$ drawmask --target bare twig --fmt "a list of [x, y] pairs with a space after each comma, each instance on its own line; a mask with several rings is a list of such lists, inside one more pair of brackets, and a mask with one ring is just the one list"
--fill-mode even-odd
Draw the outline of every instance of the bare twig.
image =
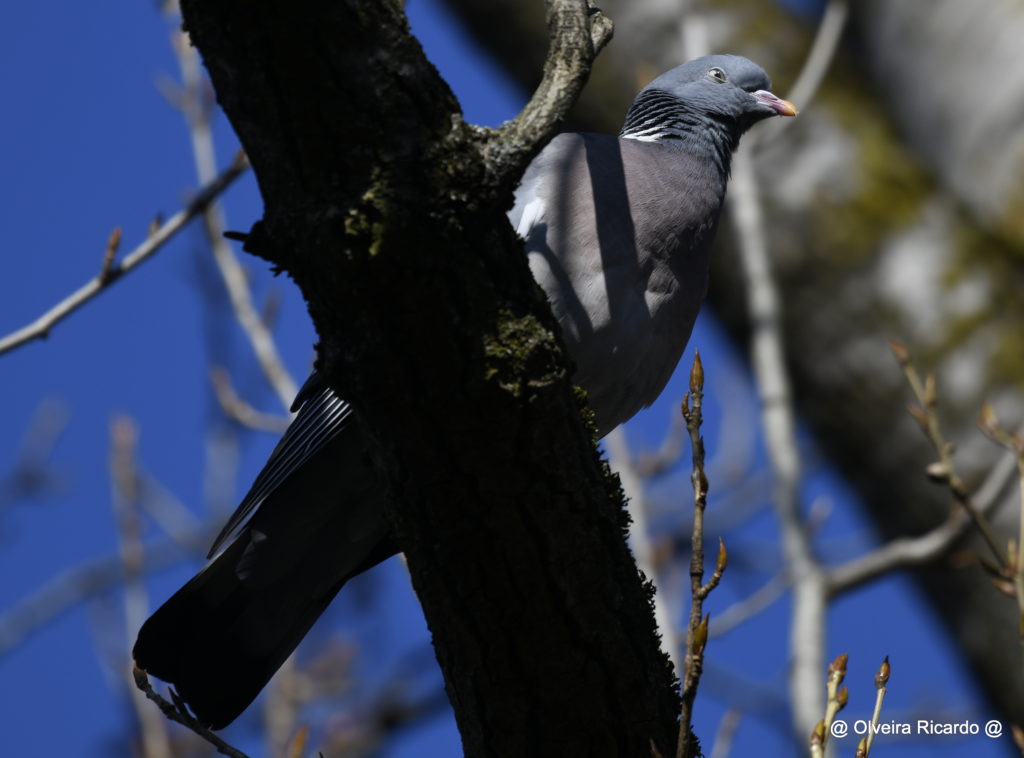
[[[251, 344], [261, 369], [285, 410], [289, 408], [296, 393], [297, 387], [279, 354], [272, 335], [252, 300], [251, 292], [245, 272], [224, 236], [226, 227], [223, 211], [219, 203], [209, 203], [203, 212], [203, 227], [215, 261], [226, 287], [235, 316]], [[202, 76], [198, 53], [183, 32], [175, 32], [173, 47], [178, 58], [184, 85], [181, 95], [182, 110], [189, 127], [197, 175], [200, 183], [205, 183], [215, 170], [216, 158], [210, 121], [206, 83]]]
[[0, 339], [0, 355], [31, 341], [47, 337], [54, 326], [155, 253], [160, 249], [194, 218], [201, 213], [236, 179], [249, 167], [244, 153], [239, 152], [229, 167], [205, 185], [185, 207], [149, 234], [146, 239], [118, 263], [111, 263], [109, 268], [103, 267], [95, 277], [51, 308], [31, 323]]
[[692, 445], [692, 471], [691, 478], [694, 494], [694, 506], [690, 570], [691, 582], [691, 603], [683, 671], [681, 718], [676, 757], [688, 758], [694, 754], [690, 735], [693, 706], [703, 667], [703, 654], [707, 642], [709, 617], [703, 614], [703, 601], [719, 583], [727, 564], [727, 551], [720, 537], [715, 569], [707, 583], [703, 583], [704, 569], [703, 520], [707, 500], [708, 482], [704, 469], [705, 452], [701, 431], [704, 375], [699, 353], [695, 353], [690, 375], [689, 392], [685, 397], [681, 409]]
[[[131, 438], [129, 421], [120, 421], [115, 427], [119, 450], [116, 482], [119, 501], [130, 501], [144, 510], [166, 531], [170, 538], [151, 543], [147, 551], [134, 543], [130, 551], [132, 571], [142, 572], [161, 569], [181, 562], [190, 555], [203, 555], [214, 534], [210, 525], [201, 523], [151, 476], [143, 471], [134, 457], [129, 458], [125, 452]], [[123, 547], [117, 556], [105, 556], [88, 560], [55, 576], [28, 596], [0, 615], [0, 657], [6, 655], [42, 627], [56, 619], [79, 603], [119, 585], [125, 578], [126, 559]], [[131, 632], [135, 631], [143, 615], [140, 611]], [[61, 412], [60, 427], [66, 422], [66, 411]]]
[[[817, 29], [809, 52], [793, 84], [786, 97], [803, 110], [807, 109], [817, 92], [831, 64], [844, 30], [849, 13], [849, 0], [829, 0]], [[789, 119], [766, 124], [760, 131], [752, 133], [752, 143], [760, 146], [772, 141], [787, 128]]]
[[845, 677], [848, 655], [844, 653], [839, 655], [829, 668], [829, 674], [826, 687], [827, 699], [825, 718], [826, 733], [830, 733], [832, 723], [835, 717], [845, 706], [848, 700], [848, 691], [845, 686], [841, 686]]
[[589, 75], [592, 61], [612, 37], [613, 27], [611, 20], [587, 0], [550, 0], [546, 3], [549, 44], [542, 80], [528, 103], [516, 117], [491, 133], [488, 148], [488, 158], [491, 165], [502, 166], [510, 178], [518, 175], [536, 153], [556, 132], [559, 124], [580, 93]]
[[736, 602], [720, 614], [710, 623], [709, 636], [713, 638], [725, 635], [733, 629], [765, 610], [783, 596], [790, 585], [790, 579], [783, 570], [773, 575], [767, 583], [745, 598]]
[[[130, 639], [148, 614], [148, 599], [143, 581], [144, 553], [137, 507], [141, 497], [136, 466], [137, 427], [131, 417], [116, 417], [111, 424], [110, 473], [113, 495], [112, 500], [117, 526], [119, 552], [123, 570], [126, 637]], [[165, 721], [158, 713], [146, 706], [143, 694], [137, 690], [130, 690], [133, 707], [138, 717], [145, 758], [170, 758], [171, 752]]]
[[1024, 755], [1024, 727], [1014, 724], [1011, 729], [1011, 735], [1015, 745], [1023, 757]]
[[[104, 556], [86, 561], [61, 573], [0, 615], [0, 658], [9, 653], [39, 629], [90, 597], [107, 591], [119, 585], [123, 579], [123, 565], [119, 556]], [[190, 554], [203, 555], [216, 533], [208, 524], [191, 532], [187, 540], [182, 543], [170, 540], [163, 540], [149, 546], [143, 557], [145, 571], [152, 571], [179, 564]], [[182, 546], [187, 546], [187, 552], [183, 551]]]
[[[828, 570], [828, 597], [834, 597], [871, 581], [896, 569], [920, 565], [935, 560], [951, 548], [968, 530], [972, 522], [963, 510], [954, 510], [946, 521], [925, 534], [914, 537], [893, 539], [864, 555]], [[1017, 476], [1017, 456], [1012, 451], [1003, 456], [991, 470], [973, 498], [980, 515], [987, 517], [1000, 502], [1000, 496]]]
[[830, 569], [827, 576], [827, 593], [830, 598], [840, 595], [897, 569], [925, 564], [941, 556], [967, 531], [970, 521], [962, 512], [956, 512], [942, 524], [926, 534], [910, 538], [896, 538], [863, 555]]
[[298, 729], [286, 751], [286, 758], [302, 758], [304, 753], [306, 744], [308, 740], [309, 730], [308, 726], [304, 725]]
[[279, 434], [283, 434], [291, 422], [291, 418], [261, 412], [239, 397], [232, 386], [229, 374], [225, 368], [216, 365], [210, 372], [211, 382], [214, 388], [217, 399], [226, 416], [251, 429]]
[[1012, 586], [1018, 607], [1018, 638], [1024, 652], [1024, 433], [1011, 433], [1001, 426], [992, 406], [986, 403], [983, 407], [980, 422], [981, 427], [989, 437], [1008, 450], [1016, 460], [1020, 494], [1019, 523], [1018, 539], [1015, 543], [1011, 541], [1009, 559], [1002, 572], [1005, 582]]
[[729, 708], [722, 717], [717, 728], [709, 758], [728, 758], [731, 751], [733, 740], [741, 719], [741, 712], [734, 708]]
[[848, 0], [829, 0], [817, 29], [811, 48], [788, 95], [802, 108], [806, 108], [815, 95], [831, 64], [848, 17]]
[[61, 489], [59, 472], [50, 460], [56, 446], [68, 425], [71, 412], [64, 403], [54, 399], [48, 399], [40, 402], [27, 426], [15, 460], [9, 471], [0, 478], [0, 510], [15, 501], [46, 494], [57, 494]]
[[990, 526], [973, 501], [965, 484], [955, 471], [952, 459], [953, 444], [943, 437], [939, 424], [936, 382], [934, 375], [930, 374], [922, 381], [916, 369], [911, 362], [909, 352], [905, 346], [894, 340], [889, 343], [893, 352], [899, 362], [919, 404], [909, 406], [908, 410], [918, 423], [935, 450], [939, 460], [926, 467], [927, 474], [934, 481], [947, 486], [956, 505], [966, 512], [1000, 567], [1007, 567], [1008, 561]]
[[107, 246], [102, 261], [99, 275], [99, 279], [104, 282], [109, 278], [111, 269], [122, 238], [122, 229], [117, 225], [112, 231], [108, 239]]
[[637, 475], [645, 479], [655, 477], [674, 467], [681, 459], [683, 447], [682, 442], [686, 435], [685, 424], [679, 414], [675, 413], [673, 408], [670, 419], [670, 425], [659, 448], [652, 453], [639, 455], [633, 463]]
[[891, 670], [888, 656], [886, 656], [875, 677], [876, 699], [870, 727], [863, 748], [863, 756], [868, 757], [876, 735], [883, 703]]
[[154, 691], [145, 672], [137, 666], [133, 665], [133, 675], [136, 686], [144, 693], [146, 697], [155, 703], [167, 718], [183, 725], [212, 745], [219, 753], [235, 758], [249, 758], [246, 754], [230, 745], [216, 734], [204, 726], [188, 713], [183, 703], [171, 703]]
[[811, 732], [809, 746], [812, 758], [822, 758], [835, 716], [845, 707], [848, 701], [848, 691], [845, 686], [841, 686], [846, 672], [848, 655], [844, 653], [839, 655], [829, 666], [826, 687], [827, 694], [825, 716], [818, 723]]

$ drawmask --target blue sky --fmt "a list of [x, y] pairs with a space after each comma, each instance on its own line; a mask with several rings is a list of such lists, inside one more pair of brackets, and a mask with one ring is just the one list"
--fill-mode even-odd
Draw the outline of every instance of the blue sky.
[[[44, 401], [56, 402], [70, 414], [67, 428], [52, 456], [57, 491], [25, 501], [0, 499], [0, 618], [70, 568], [117, 551], [108, 472], [109, 425], [115, 414], [128, 414], [139, 424], [141, 465], [199, 515], [204, 510], [204, 456], [219, 414], [206, 378], [211, 354], [231, 366], [237, 386], [254, 404], [275, 412], [274, 398], [260, 381], [245, 341], [199, 293], [210, 266], [193, 230], [56, 329], [50, 338], [0, 358], [0, 477], [10, 471], [34, 414]], [[96, 273], [110, 228], [123, 226], [125, 251], [140, 241], [153, 214], [177, 211], [195, 182], [187, 132], [155, 84], [178, 73], [168, 42], [173, 25], [146, 3], [18, 3], [7, 10], [9, 35], [0, 50], [0, 82], [7, 106], [0, 124], [0, 225], [5, 271], [0, 280], [0, 333], [24, 324]], [[127, 640], [118, 593], [107, 591], [73, 606], [0, 656], [0, 700], [6, 751], [13, 755], [115, 755], [131, 714], [122, 688]], [[891, 655], [894, 671], [886, 715], [988, 719], [947, 641], [907, 580], [897, 576], [838, 602], [829, 615], [829, 655], [850, 652], [851, 713], [866, 714], [874, 697], [871, 678], [883, 655]], [[698, 701], [697, 727], [709, 744], [726, 699], [738, 699], [756, 713], [741, 720], [733, 755], [784, 753], [787, 603], [785, 598], [751, 624], [709, 645], [707, 678]], [[357, 665], [368, 691], [411, 658], [429, 660], [428, 635], [401, 565], [394, 560], [339, 598], [328, 620], [366, 642]], [[409, 0], [413, 27], [473, 122], [494, 125], [514, 115], [525, 99], [455, 28], [433, 0]], [[765, 582], [774, 561], [774, 523], [766, 503], [755, 503], [754, 517], [728, 534], [735, 567], [707, 605], [714, 615]], [[287, 363], [300, 382], [308, 369], [314, 337], [300, 297], [287, 280], [270, 278], [263, 262], [244, 257], [258, 303], [272, 295], [282, 299], [276, 333]], [[711, 406], [752, 409], [746, 367], [705, 313], [694, 333], [684, 366], [699, 346], [710, 384], [727, 385], [710, 395]], [[820, 539], [831, 556], [852, 555], [871, 541], [848, 490], [826, 468], [814, 464], [805, 482], [805, 499], [825, 498], [833, 507]], [[404, 732], [387, 756], [428, 756], [457, 754], [458, 738], [448, 715]], [[891, 744], [883, 755], [996, 756], [988, 739]], [[655, 446], [684, 385], [677, 377], [660, 402], [628, 430], [635, 445]], [[242, 493], [275, 441], [269, 434], [242, 437], [237, 472], [228, 472], [236, 497]], [[251, 175], [231, 189], [225, 199], [229, 228], [244, 229], [260, 216], [260, 204]], [[689, 488], [685, 473], [667, 476], [654, 488], [660, 501], [678, 504], [678, 519], [688, 519]], [[198, 567], [185, 560], [150, 579], [151, 601], [163, 599]], [[222, 165], [232, 156], [237, 144], [221, 116], [216, 133]], [[229, 736], [258, 755], [263, 749], [243, 720]], [[719, 414], [712, 413], [706, 431], [710, 455], [719, 453]], [[437, 671], [417, 666], [417, 687], [438, 686]], [[737, 490], [712, 482], [712, 510]], [[752, 428], [755, 468], [763, 467], [763, 452]], [[375, 596], [369, 615], [361, 607], [368, 592]]]

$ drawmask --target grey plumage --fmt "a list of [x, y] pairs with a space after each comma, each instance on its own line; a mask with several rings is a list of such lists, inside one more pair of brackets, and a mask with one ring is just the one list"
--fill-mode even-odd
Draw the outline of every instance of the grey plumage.
[[[527, 168], [508, 218], [523, 238], [534, 276], [547, 293], [577, 371], [573, 379], [587, 391], [602, 436], [652, 402], [663, 389], [684, 350], [707, 287], [708, 258], [724, 197], [731, 157], [743, 132], [757, 121], [776, 114], [795, 115], [794, 106], [771, 95], [767, 77], [757, 65], [737, 56], [710, 56], [686, 63], [654, 80], [634, 100], [620, 135], [564, 134], [555, 138]], [[133, 654], [140, 668], [174, 685], [201, 721], [219, 729], [232, 721], [254, 698], [347, 580], [394, 553], [377, 481], [363, 457], [363, 444], [348, 407], [314, 372], [296, 398], [299, 413], [210, 551], [217, 558], [156, 611], [141, 629]]]
[[[564, 134], [557, 137], [529, 168], [516, 198], [523, 211], [517, 230], [524, 238], [532, 272], [549, 297], [567, 347], [576, 365], [575, 381], [586, 390], [602, 436], [652, 402], [663, 389], [685, 347], [707, 285], [708, 255], [724, 192], [725, 177], [701, 177], [701, 160], [667, 145], [589, 134]], [[586, 224], [546, 224], [547, 216], [589, 219]], [[637, 223], [631, 218], [630, 209], [642, 208], [647, 220]], [[679, 170], [663, 171], [666, 162]], [[585, 256], [565, 252], [587, 250]]]

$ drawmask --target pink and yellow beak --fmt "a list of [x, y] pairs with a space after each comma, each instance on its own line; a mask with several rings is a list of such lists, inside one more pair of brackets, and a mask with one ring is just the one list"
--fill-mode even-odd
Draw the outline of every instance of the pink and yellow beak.
[[766, 106], [772, 109], [776, 114], [789, 117], [796, 116], [799, 110], [789, 101], [781, 99], [769, 91], [765, 90], [759, 90], [752, 93], [753, 97]]

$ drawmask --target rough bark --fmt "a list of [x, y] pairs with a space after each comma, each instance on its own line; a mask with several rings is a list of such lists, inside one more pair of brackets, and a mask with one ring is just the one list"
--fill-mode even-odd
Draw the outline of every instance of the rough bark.
[[[659, 648], [647, 590], [625, 545], [621, 496], [584, 427], [549, 308], [530, 276], [522, 250], [504, 216], [513, 183], [552, 125], [521, 135], [510, 149], [504, 137], [463, 123], [456, 101], [411, 37], [397, 2], [305, 0], [292, 3], [192, 0], [181, 3], [187, 28], [204, 57], [220, 102], [250, 157], [266, 208], [245, 246], [287, 272], [302, 290], [320, 338], [318, 366], [335, 389], [352, 403], [373, 445], [368, 451], [388, 484], [393, 522], [426, 615], [467, 756], [649, 755], [653, 744], [666, 756], [674, 743], [677, 699], [671, 670]], [[578, 23], [565, 53], [582, 56]]]
[[[926, 480], [922, 468], [935, 457], [904, 409], [910, 394], [885, 342], [895, 336], [907, 342], [924, 368], [937, 371], [945, 433], [958, 443], [957, 460], [968, 480], [979, 483], [1000, 452], [973, 425], [982, 401], [993, 400], [1007, 425], [1021, 423], [1024, 299], [1020, 298], [1024, 241], [1020, 219], [1020, 131], [1014, 119], [1024, 104], [1014, 31], [1024, 24], [1018, 4], [1005, 0], [985, 5], [985, 12], [956, 0], [853, 4], [857, 22], [815, 101], [781, 135], [764, 140], [757, 160], [775, 269], [785, 296], [785, 329], [796, 398], [804, 421], [859, 493], [882, 538], [922, 533], [942, 522], [949, 512], [949, 493]], [[593, 82], [574, 111], [576, 125], [593, 131], [616, 132], [630, 95], [655, 74], [681, 62], [682, 14], [699, 7], [714, 51], [746, 54], [772, 72], [776, 92], [784, 95], [808, 49], [811, 30], [771, 4], [743, 0], [606, 2], [601, 6], [617, 20], [617, 40], [595, 67]], [[995, 591], [975, 561], [961, 559], [978, 544], [964, 543], [949, 558], [913, 573], [961, 646], [987, 695], [1004, 716], [1018, 719], [1024, 711], [1024, 692], [1013, 602]], [[528, 35], [512, 0], [447, 0], [476, 35], [521, 82], [543, 51], [536, 33], [510, 51], [504, 31], [516, 25]], [[713, 265], [710, 303], [741, 345], [747, 337], [741, 270], [728, 235], [722, 235]], [[1016, 496], [1008, 486], [995, 522], [1006, 539], [1016, 534]]]

